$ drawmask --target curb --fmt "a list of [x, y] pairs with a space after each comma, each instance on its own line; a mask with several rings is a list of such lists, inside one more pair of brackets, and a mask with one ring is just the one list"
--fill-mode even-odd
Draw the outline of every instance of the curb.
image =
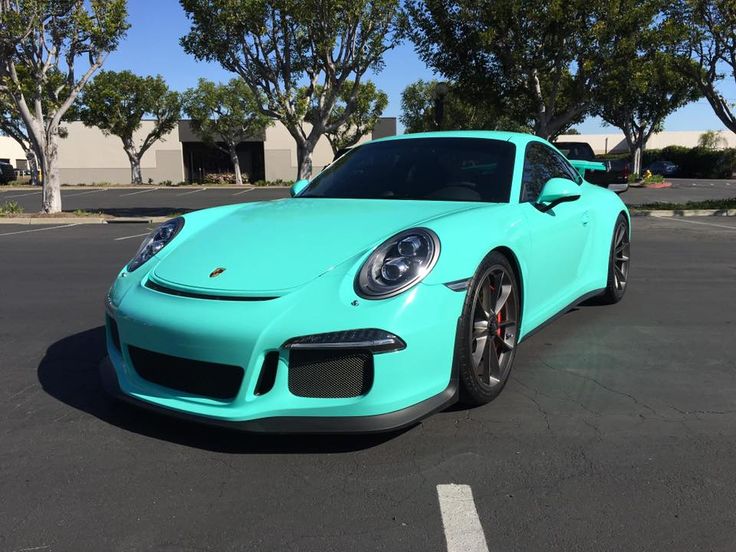
[[630, 211], [631, 216], [669, 217], [692, 217], [715, 216], [736, 216], [736, 209], [702, 209], [680, 210], [650, 210], [652, 209], [643, 210], [637, 209], [631, 206]]
[[6, 224], [11, 225], [57, 225], [72, 224], [76, 225], [97, 224], [160, 224], [172, 217], [117, 217], [113, 218], [93, 217], [61, 217], [57, 218], [49, 217], [0, 217], [0, 225]]
[[4, 224], [23, 225], [53, 225], [74, 224], [78, 225], [85, 224], [104, 224], [108, 221], [101, 217], [61, 217], [57, 218], [49, 217], [0, 217], [0, 225]]

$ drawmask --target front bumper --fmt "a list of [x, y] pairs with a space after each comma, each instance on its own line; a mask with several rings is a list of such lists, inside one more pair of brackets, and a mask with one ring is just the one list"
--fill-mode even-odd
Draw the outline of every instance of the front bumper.
[[[335, 270], [292, 293], [267, 301], [224, 301], [200, 299], [168, 294], [145, 287], [146, 275], [113, 288], [106, 315], [116, 323], [116, 337], [108, 324], [107, 339], [108, 357], [101, 366], [102, 382], [111, 394], [144, 407], [203, 422], [262, 432], [352, 433], [379, 432], [404, 427], [455, 401], [457, 386], [454, 363], [456, 328], [465, 293], [453, 291], [442, 285], [419, 285], [395, 298], [372, 302], [360, 299], [345, 284], [344, 275]], [[403, 350], [374, 354], [371, 387], [359, 396], [338, 398], [298, 397], [289, 390], [289, 350], [284, 345], [295, 337], [362, 328], [380, 328], [401, 337], [406, 346]], [[159, 385], [141, 377], [133, 365], [129, 348], [136, 348], [198, 361], [243, 367], [244, 377], [235, 397], [225, 400], [191, 394]], [[268, 354], [279, 356], [274, 381], [267, 393], [257, 395], [256, 388]]]

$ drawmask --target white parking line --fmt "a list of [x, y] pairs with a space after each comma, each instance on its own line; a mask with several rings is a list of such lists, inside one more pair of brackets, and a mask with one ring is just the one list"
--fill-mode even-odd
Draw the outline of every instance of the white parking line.
[[241, 195], [247, 193], [256, 189], [256, 187], [253, 187], [251, 188], [237, 192], [231, 195], [234, 196]]
[[75, 223], [73, 224], [61, 225], [59, 226], [45, 227], [33, 229], [18, 231], [14, 232], [0, 233], [0, 237], [3, 236], [8, 236], [27, 233], [43, 231], [71, 227], [80, 225]]
[[77, 193], [71, 194], [64, 194], [62, 198], [66, 198], [78, 196], [89, 194], [97, 193], [107, 191], [107, 189], [96, 189], [98, 190], [94, 190]]
[[471, 489], [469, 485], [442, 484], [437, 486], [437, 490], [448, 552], [488, 552], [488, 547], [475, 505]]
[[181, 194], [177, 194], [177, 196], [183, 196], [196, 193], [197, 193], [208, 190], [206, 189], [208, 188], [200, 188], [202, 189], [198, 189], [191, 191], [186, 192]]
[[3, 199], [7, 199], [19, 197], [23, 197], [32, 195], [39, 194], [41, 193], [40, 189], [39, 191], [30, 192], [30, 193], [14, 195], [10, 196], [3, 196]]
[[732, 226], [720, 224], [710, 223], [688, 220], [680, 218], [674, 217], [656, 217], [656, 216], [651, 218], [666, 221], [672, 221], [691, 224], [702, 225], [721, 228], [736, 231], [736, 226]]
[[141, 237], [149, 235], [150, 232], [128, 236], [114, 238], [114, 241], [120, 241], [134, 238]]
[[125, 194], [122, 194], [118, 197], [124, 197], [129, 196], [146, 193], [156, 191], [159, 189], [157, 188], [150, 188], [152, 189], [147, 189], [134, 192]]

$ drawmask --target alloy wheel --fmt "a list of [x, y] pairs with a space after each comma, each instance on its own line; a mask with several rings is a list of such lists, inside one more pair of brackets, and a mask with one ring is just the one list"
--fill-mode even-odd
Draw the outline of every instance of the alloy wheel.
[[614, 283], [615, 287], [618, 292], [623, 292], [626, 287], [629, 269], [630, 257], [630, 240], [627, 226], [624, 222], [617, 226], [614, 242], [614, 257], [613, 261], [614, 279]]
[[471, 317], [472, 322], [469, 339], [473, 366], [476, 374], [483, 385], [492, 388], [504, 382], [509, 372], [518, 335], [518, 298], [515, 280], [502, 266], [496, 265], [488, 269], [476, 290]]

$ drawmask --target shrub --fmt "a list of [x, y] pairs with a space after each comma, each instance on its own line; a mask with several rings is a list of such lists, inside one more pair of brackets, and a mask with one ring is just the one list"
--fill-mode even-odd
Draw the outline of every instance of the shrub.
[[[236, 184], [235, 173], [209, 173], [204, 175], [203, 182], [205, 184], [218, 184], [222, 185], [227, 184]], [[243, 183], [248, 182], [247, 175], [243, 174]]]
[[7, 201], [0, 206], [0, 215], [17, 214], [23, 213], [23, 207], [15, 201]]
[[736, 149], [732, 148], [723, 150], [713, 150], [701, 147], [689, 148], [681, 146], [670, 146], [657, 150], [645, 150], [643, 158], [643, 165], [646, 166], [657, 160], [666, 160], [677, 164], [680, 168], [678, 176], [696, 178], [731, 178], [736, 170]]

